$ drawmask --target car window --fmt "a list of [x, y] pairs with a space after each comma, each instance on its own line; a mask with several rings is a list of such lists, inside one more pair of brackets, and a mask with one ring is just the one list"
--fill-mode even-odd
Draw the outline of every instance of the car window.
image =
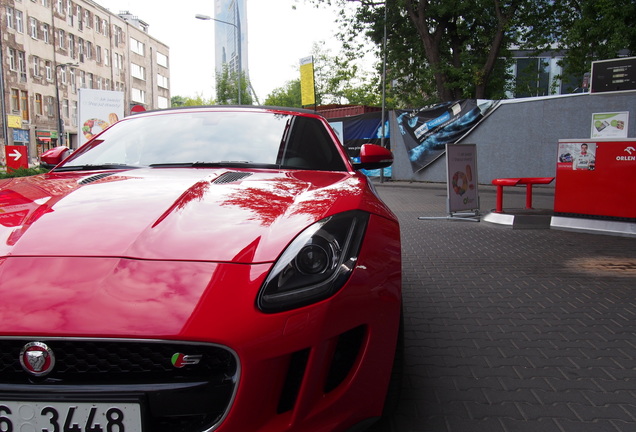
[[97, 140], [77, 152], [65, 165], [88, 165], [121, 164], [136, 166], [171, 164], [238, 162], [275, 165], [291, 168], [327, 170], [346, 170], [345, 165], [334, 143], [322, 122], [314, 118], [267, 112], [235, 112], [225, 111], [179, 112], [171, 111], [164, 114], [149, 116], [131, 117], [114, 125], [99, 136]]

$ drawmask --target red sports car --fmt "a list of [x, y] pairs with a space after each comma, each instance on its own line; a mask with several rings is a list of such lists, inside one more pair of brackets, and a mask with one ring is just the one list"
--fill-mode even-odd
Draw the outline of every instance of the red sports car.
[[50, 432], [195, 432], [362, 431], [383, 414], [387, 392], [399, 377], [393, 359], [401, 344], [401, 252], [398, 219], [377, 196], [368, 178], [357, 169], [385, 167], [392, 162], [391, 152], [379, 146], [363, 145], [358, 164], [353, 164], [325, 119], [309, 111], [246, 107], [205, 107], [150, 112], [124, 118], [60, 162], [62, 151], [44, 158], [58, 165], [48, 174], [0, 181], [0, 430]]

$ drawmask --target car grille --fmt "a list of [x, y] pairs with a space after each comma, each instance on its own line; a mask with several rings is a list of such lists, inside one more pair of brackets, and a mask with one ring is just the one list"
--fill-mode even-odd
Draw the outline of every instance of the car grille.
[[[86, 399], [96, 394], [105, 397], [109, 395], [138, 397], [147, 408], [146, 430], [157, 432], [190, 432], [208, 429], [221, 419], [229, 407], [238, 376], [238, 363], [233, 353], [222, 347], [206, 344], [188, 344], [160, 341], [100, 340], [38, 340], [47, 344], [56, 357], [53, 371], [44, 377], [34, 377], [24, 371], [20, 363], [20, 353], [23, 347], [33, 340], [3, 339], [0, 343], [0, 397], [18, 397], [35, 394], [43, 397], [60, 395], [65, 398], [74, 397]], [[172, 365], [172, 356], [179, 353], [198, 359], [197, 363], [178, 368]]]

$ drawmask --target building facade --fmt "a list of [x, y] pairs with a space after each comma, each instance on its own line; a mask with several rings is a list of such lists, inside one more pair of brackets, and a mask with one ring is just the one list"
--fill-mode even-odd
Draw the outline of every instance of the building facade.
[[[169, 108], [170, 101], [169, 47], [148, 34], [148, 24], [127, 12], [115, 14], [91, 0], [0, 0], [0, 62], [3, 132], [0, 138], [2, 145], [26, 145], [31, 162], [35, 163], [42, 152], [62, 144], [71, 148], [77, 148], [81, 127], [78, 123], [78, 106], [79, 90], [83, 88], [122, 92], [127, 115], [133, 106], [139, 105], [147, 109]], [[3, 147], [0, 161], [5, 165], [5, 152]]]

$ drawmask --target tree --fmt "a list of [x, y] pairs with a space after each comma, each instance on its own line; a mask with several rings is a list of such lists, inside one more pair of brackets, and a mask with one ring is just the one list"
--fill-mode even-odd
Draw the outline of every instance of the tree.
[[[380, 105], [379, 78], [364, 70], [356, 63], [355, 59], [349, 58], [345, 55], [332, 55], [330, 50], [326, 48], [324, 42], [320, 42], [313, 45], [312, 54], [314, 61], [314, 75], [317, 105], [328, 104], [354, 104], [375, 106]], [[282, 87], [275, 89], [265, 100], [266, 105], [301, 107], [301, 90], [300, 79], [289, 81]]]
[[181, 96], [178, 95], [171, 98], [171, 107], [192, 106], [199, 106], [214, 105], [215, 101], [212, 99], [206, 100], [202, 95], [198, 95], [194, 98]]
[[[230, 71], [227, 64], [223, 64], [222, 72], [216, 74], [216, 100], [219, 105], [235, 105], [239, 103], [238, 92], [238, 72]], [[249, 93], [250, 84], [244, 71], [241, 71], [241, 104], [246, 105], [250, 105], [253, 103], [251, 94]]]
[[265, 100], [265, 105], [273, 106], [292, 107], [296, 107], [298, 108], [302, 107], [301, 96], [301, 91], [300, 78], [292, 81], [287, 82], [285, 86], [274, 89], [270, 95]]
[[636, 51], [636, 3], [632, 0], [591, 0], [583, 1], [566, 0], [558, 2], [554, 2], [552, 39], [547, 42], [554, 44], [565, 53], [563, 63], [565, 74], [581, 78], [585, 72], [590, 72], [591, 61], [615, 58], [621, 55], [633, 55]]
[[632, 0], [338, 0], [311, 0], [314, 4], [336, 6], [341, 10], [341, 39], [348, 50], [355, 52], [360, 45], [352, 43], [356, 35], [363, 34], [378, 47], [382, 47], [385, 21], [388, 29], [387, 46], [387, 93], [403, 106], [414, 106], [469, 97], [498, 99], [504, 97], [511, 81], [507, 72], [513, 48], [526, 50], [530, 55], [548, 52], [564, 55], [565, 76], [580, 76], [589, 71], [591, 61], [633, 54], [636, 50], [636, 3]]

